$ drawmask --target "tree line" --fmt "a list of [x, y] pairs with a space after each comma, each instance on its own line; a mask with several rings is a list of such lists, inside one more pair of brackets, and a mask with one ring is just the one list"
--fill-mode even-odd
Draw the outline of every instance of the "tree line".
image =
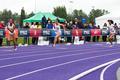
[[29, 14], [26, 13], [23, 7], [21, 10], [21, 14], [15, 13], [17, 12], [14, 13], [10, 10], [5, 9], [2, 11], [0, 11], [0, 21], [4, 21], [5, 24], [7, 24], [10, 18], [11, 19], [12, 18], [13, 19], [15, 23], [19, 23], [21, 27], [23, 23], [24, 18], [25, 19], [31, 17], [34, 15], [34, 12], [32, 12]]
[[[110, 13], [108, 11], [103, 9], [104, 10], [100, 9], [92, 9], [88, 15], [82, 10], [78, 10], [76, 9], [72, 11], [74, 12], [70, 13], [67, 13], [66, 7], [64, 6], [57, 6], [59, 7], [55, 7], [52, 13], [56, 16], [59, 17], [66, 19], [68, 21], [73, 20], [75, 18], [81, 19], [84, 18], [86, 19], [88, 23], [94, 21], [95, 18], [101, 16], [105, 14], [106, 14]], [[23, 23], [23, 20], [30, 17], [34, 15], [34, 12], [32, 12], [29, 14], [28, 15], [23, 7], [21, 10], [21, 14], [16, 13], [16, 12], [14, 13], [10, 10], [5, 9], [2, 11], [0, 11], [0, 21], [4, 21], [5, 23], [6, 24], [10, 18], [14, 19], [15, 22], [20, 24], [21, 27]]]
[[85, 18], [87, 21], [89, 23], [93, 21], [94, 21], [95, 18], [109, 13], [107, 10], [103, 9], [92, 9], [88, 15], [81, 9], [79, 10], [76, 9], [72, 11], [74, 12], [67, 14], [67, 11], [65, 7], [63, 6], [59, 6], [55, 8], [54, 9], [53, 14], [59, 17], [64, 18], [68, 21], [73, 20], [75, 18], [77, 18], [81, 20], [83, 18]]

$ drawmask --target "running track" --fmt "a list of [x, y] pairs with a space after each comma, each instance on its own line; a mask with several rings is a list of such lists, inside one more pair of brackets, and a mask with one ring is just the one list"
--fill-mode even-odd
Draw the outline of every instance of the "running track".
[[93, 43], [89, 44], [86, 44], [77, 46], [73, 45], [68, 45], [70, 46], [64, 45], [58, 45], [54, 48], [50, 46], [34, 46], [22, 47], [18, 47], [18, 49], [17, 51], [13, 51], [12, 48], [0, 48], [0, 80], [117, 80], [116, 74], [117, 70], [120, 66], [120, 45], [115, 45], [111, 48], [107, 45], [103, 43]]

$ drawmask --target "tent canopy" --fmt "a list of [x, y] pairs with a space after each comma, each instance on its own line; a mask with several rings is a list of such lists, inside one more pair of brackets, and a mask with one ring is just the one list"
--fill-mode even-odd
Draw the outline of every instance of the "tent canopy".
[[41, 22], [42, 21], [42, 17], [45, 16], [47, 20], [49, 18], [54, 22], [57, 18], [61, 21], [59, 22], [64, 22], [65, 20], [65, 19], [57, 17], [50, 13], [42, 13], [40, 12], [31, 17], [27, 19], [24, 19], [23, 22]]
[[96, 23], [96, 25], [100, 25], [101, 29], [103, 27], [104, 23], [108, 23], [107, 24], [109, 23], [106, 21], [110, 20], [113, 20], [115, 24], [116, 22], [117, 24], [120, 23], [120, 13], [118, 12], [114, 13], [107, 14], [99, 17], [98, 17], [95, 19]]

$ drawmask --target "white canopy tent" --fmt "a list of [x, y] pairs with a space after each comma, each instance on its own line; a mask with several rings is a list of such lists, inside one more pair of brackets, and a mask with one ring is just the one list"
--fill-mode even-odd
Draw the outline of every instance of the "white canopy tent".
[[107, 20], [108, 21], [109, 20], [113, 20], [115, 24], [116, 23], [119, 24], [120, 22], [120, 12], [115, 12], [117, 13], [112, 13], [108, 14], [98, 17], [95, 19], [96, 23], [96, 25], [100, 25], [100, 28], [102, 28], [105, 22], [106, 23], [108, 24]]

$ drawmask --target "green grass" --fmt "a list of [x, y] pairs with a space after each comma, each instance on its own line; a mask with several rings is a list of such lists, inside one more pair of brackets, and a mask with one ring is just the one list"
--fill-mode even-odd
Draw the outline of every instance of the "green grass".
[[[19, 37], [17, 41], [18, 44], [21, 44], [19, 43], [23, 44], [24, 42], [24, 38], [23, 37]], [[3, 38], [3, 45], [7, 45], [6, 40], [7, 39]], [[29, 40], [29, 44], [32, 44], [32, 38], [30, 36]], [[13, 42], [11, 42], [11, 45], [13, 45]]]

